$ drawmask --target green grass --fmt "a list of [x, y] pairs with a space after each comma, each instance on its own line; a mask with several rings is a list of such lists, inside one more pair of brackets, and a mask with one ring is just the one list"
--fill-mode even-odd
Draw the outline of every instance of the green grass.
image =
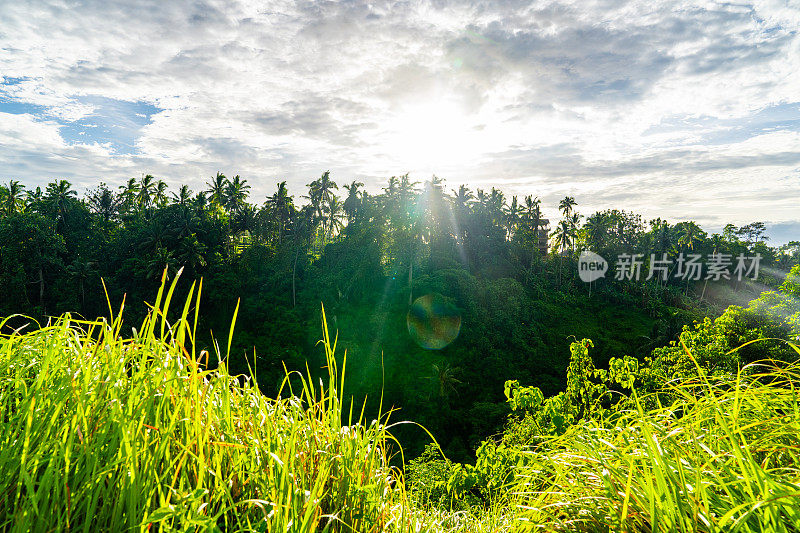
[[668, 387], [678, 399], [673, 405], [646, 410], [641, 406], [653, 402], [654, 398], [633, 398], [631, 408], [611, 420], [580, 422], [561, 436], [547, 441], [526, 453], [526, 465], [520, 469], [521, 481], [515, 488], [522, 510], [518, 516], [532, 524], [525, 529], [596, 531], [771, 532], [800, 531], [800, 407], [798, 403], [800, 366], [770, 362], [752, 365], [726, 380], [711, 382], [702, 378], [683, 380]]
[[372, 421], [342, 401], [347, 356], [338, 368], [323, 311], [322, 328], [328, 375], [324, 383], [299, 374], [289, 374], [277, 400], [261, 395], [254, 379], [229, 375], [224, 361], [235, 329], [231, 325], [226, 350], [198, 351], [194, 344], [201, 285], [196, 287], [173, 320], [167, 321], [175, 279], [170, 287], [163, 284], [147, 318], [129, 339], [122, 336], [122, 309], [107, 320], [86, 321], [64, 316], [47, 325], [0, 335], [0, 531], [179, 531], [358, 532], [396, 531], [401, 532], [608, 531], [763, 532], [800, 531], [800, 366], [774, 363], [753, 365], [724, 380], [688, 379], [669, 385], [673, 405], [655, 407], [656, 397], [631, 397], [628, 409], [599, 420], [582, 420], [561, 436], [543, 439], [535, 448], [521, 450], [514, 484], [492, 505], [458, 512], [416, 507], [404, 488], [402, 472], [390, 466], [389, 449], [401, 449], [389, 432], [388, 414]]
[[[114, 319], [89, 322], [64, 317], [34, 331], [13, 333], [0, 338], [0, 529], [12, 531], [112, 531], [155, 530], [356, 531], [404, 530], [413, 522], [403, 516], [404, 493], [398, 472], [388, 466], [387, 446], [391, 439], [384, 420], [368, 422], [348, 409], [342, 425], [343, 402], [338, 395], [345, 373], [337, 374], [333, 343], [322, 325], [330, 381], [316, 384], [302, 376], [292, 376], [278, 400], [263, 397], [253, 380], [229, 375], [223, 360], [211, 370], [204, 363], [217, 356], [195, 352], [193, 341], [201, 287], [191, 293], [176, 321], [166, 322], [174, 282], [166, 292], [163, 283], [150, 314], [132, 338], [121, 338], [121, 312]], [[290, 382], [301, 389], [290, 390]]]

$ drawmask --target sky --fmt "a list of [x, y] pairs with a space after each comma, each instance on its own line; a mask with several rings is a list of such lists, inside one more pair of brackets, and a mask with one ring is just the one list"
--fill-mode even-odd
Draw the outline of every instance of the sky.
[[558, 200], [572, 194], [583, 214], [615, 207], [673, 221], [694, 220], [713, 232], [730, 223], [768, 222], [774, 245], [800, 238], [800, 5], [794, 0], [768, 0], [736, 3], [599, 0], [543, 1], [488, 0], [367, 2], [252, 2], [0, 0], [0, 183], [19, 178], [30, 187], [63, 177], [82, 190], [103, 181], [113, 185], [149, 172], [174, 187], [185, 183], [198, 192], [217, 171], [247, 179], [258, 204], [284, 179], [299, 201], [307, 185], [327, 169], [340, 185], [357, 179], [375, 194], [391, 176], [409, 172], [415, 180], [443, 177], [447, 187], [500, 188], [509, 196], [539, 195], [546, 213], [555, 217]]

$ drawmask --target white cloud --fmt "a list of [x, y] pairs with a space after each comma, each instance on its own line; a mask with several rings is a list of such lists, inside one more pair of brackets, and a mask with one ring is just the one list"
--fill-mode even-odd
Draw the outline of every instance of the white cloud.
[[[173, 184], [188, 183], [198, 190], [217, 169], [250, 179], [256, 198], [271, 192], [277, 179], [287, 179], [299, 197], [300, 188], [327, 168], [342, 182], [361, 177], [374, 192], [384, 184], [378, 179], [411, 170], [419, 180], [434, 171], [453, 185], [464, 182], [479, 188], [505, 182], [508, 192], [541, 194], [554, 203], [559, 196], [573, 191], [584, 209], [619, 207], [659, 216], [742, 222], [763, 218], [777, 223], [798, 218], [791, 206], [800, 196], [797, 174], [800, 120], [762, 126], [750, 120], [763, 111], [800, 102], [800, 12], [784, 0], [760, 0], [739, 5], [709, 2], [585, 0], [528, 2], [511, 0], [360, 2], [136, 2], [99, 0], [79, 2], [6, 2], [0, 5], [0, 75], [17, 81], [0, 85], [0, 99], [42, 106], [28, 114], [0, 114], [2, 175], [40, 184], [57, 174], [82, 184], [153, 173]], [[96, 140], [84, 145], [63, 141], [61, 125], [82, 120], [90, 124], [99, 108], [86, 98], [96, 96], [127, 102], [143, 102], [159, 108], [147, 125], [127, 124], [137, 150], [127, 154]]]

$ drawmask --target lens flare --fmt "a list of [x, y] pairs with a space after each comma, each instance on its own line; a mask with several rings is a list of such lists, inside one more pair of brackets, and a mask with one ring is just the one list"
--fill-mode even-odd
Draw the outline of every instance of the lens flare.
[[440, 350], [452, 343], [459, 336], [461, 324], [461, 317], [456, 307], [439, 294], [427, 294], [416, 299], [407, 313], [407, 325], [410, 337], [421, 347], [430, 350]]

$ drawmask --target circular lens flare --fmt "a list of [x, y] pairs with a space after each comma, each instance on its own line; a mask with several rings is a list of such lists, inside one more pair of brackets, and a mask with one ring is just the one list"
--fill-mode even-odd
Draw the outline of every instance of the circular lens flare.
[[410, 336], [420, 347], [430, 350], [440, 350], [452, 343], [459, 336], [461, 324], [461, 316], [456, 307], [439, 294], [427, 294], [416, 299], [407, 313], [407, 325]]

